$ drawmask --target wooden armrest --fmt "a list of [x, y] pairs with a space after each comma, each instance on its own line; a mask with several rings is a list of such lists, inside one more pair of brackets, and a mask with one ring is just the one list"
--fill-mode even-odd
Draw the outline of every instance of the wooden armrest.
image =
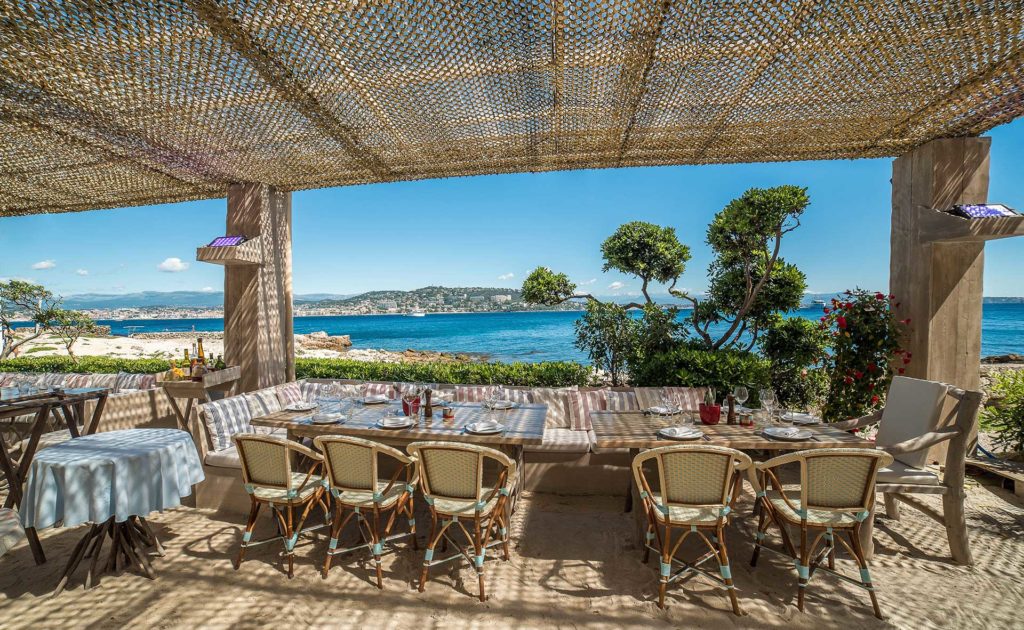
[[299, 453], [317, 462], [323, 462], [323, 456], [315, 451], [297, 442], [286, 440], [287, 444], [286, 445], [289, 449]]
[[860, 428], [870, 426], [878, 423], [881, 419], [883, 409], [881, 409], [869, 414], [858, 418], [829, 424], [831, 426], [841, 430], [848, 431], [852, 429]]
[[778, 466], [800, 460], [804, 455], [798, 451], [784, 454], [763, 462], [754, 462], [754, 468], [758, 471], [762, 471], [777, 467]]
[[902, 455], [919, 451], [929, 448], [950, 439], [961, 433], [956, 427], [948, 427], [946, 428], [924, 434], [896, 444], [887, 446], [878, 446], [878, 448], [894, 456]]

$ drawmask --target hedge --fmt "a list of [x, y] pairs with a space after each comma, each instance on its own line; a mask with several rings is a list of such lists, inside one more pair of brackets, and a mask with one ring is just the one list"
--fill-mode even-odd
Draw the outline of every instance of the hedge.
[[751, 397], [747, 404], [757, 403], [757, 388], [767, 385], [770, 379], [770, 367], [768, 361], [753, 353], [736, 350], [708, 350], [693, 344], [684, 344], [673, 350], [655, 355], [639, 369], [634, 370], [630, 377], [635, 386], [710, 386], [716, 388], [719, 398], [725, 395], [738, 385], [746, 385], [750, 391]]
[[[593, 373], [592, 368], [573, 362], [517, 363], [463, 363], [445, 362], [399, 363], [367, 362], [344, 359], [326, 359], [296, 358], [296, 378], [338, 378], [410, 382], [414, 381], [438, 383], [495, 384], [544, 387], [557, 387], [589, 384]], [[155, 373], [169, 369], [168, 361], [160, 359], [124, 359], [94, 356], [80, 357], [77, 364], [66, 357], [47, 356], [43, 357], [24, 357], [0, 362], [0, 372], [107, 373], [125, 372], [138, 373]]]

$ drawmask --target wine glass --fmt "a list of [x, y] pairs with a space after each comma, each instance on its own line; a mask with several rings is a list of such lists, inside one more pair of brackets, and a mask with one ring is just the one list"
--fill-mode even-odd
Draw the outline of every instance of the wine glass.
[[771, 388], [764, 388], [759, 391], [759, 395], [762, 407], [767, 413], [767, 420], [770, 425], [773, 420], [773, 412], [777, 401], [775, 393]]
[[662, 410], [662, 414], [671, 415], [673, 411], [673, 401], [671, 396], [667, 392], [663, 392], [660, 398]]
[[736, 402], [742, 407], [749, 397], [749, 392], [745, 386], [736, 386], [733, 392], [733, 396]]
[[496, 404], [507, 400], [507, 396], [506, 391], [504, 385], [499, 385], [494, 389], [495, 402]]
[[687, 413], [685, 406], [685, 397], [680, 393], [678, 393], [673, 396], [673, 403], [677, 412], [682, 415], [682, 423], [685, 425], [693, 425], [693, 420], [691, 414]]
[[360, 401], [365, 403], [369, 393], [369, 383], [365, 382], [359, 383]]

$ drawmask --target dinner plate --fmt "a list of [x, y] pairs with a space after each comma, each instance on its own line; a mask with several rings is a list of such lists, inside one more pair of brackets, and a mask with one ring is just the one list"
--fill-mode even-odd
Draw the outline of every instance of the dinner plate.
[[763, 430], [763, 434], [769, 438], [787, 441], [802, 441], [810, 439], [813, 435], [811, 431], [794, 427], [768, 427]]
[[314, 414], [311, 419], [312, 424], [333, 424], [340, 423], [347, 419], [346, 415], [339, 413], [327, 413], [325, 414]]
[[505, 410], [514, 408], [516, 404], [515, 402], [506, 400], [499, 400], [488, 403], [484, 403], [484, 407], [496, 410]]
[[296, 412], [310, 411], [317, 408], [317, 405], [313, 403], [303, 402], [299, 402], [295, 403], [292, 403], [285, 407], [286, 410]]
[[368, 405], [373, 404], [380, 404], [389, 402], [389, 398], [387, 396], [380, 394], [365, 396], [367, 397], [361, 398], [361, 402]]
[[497, 434], [503, 432], [506, 428], [502, 423], [482, 421], [468, 424], [464, 429], [469, 433], [483, 435], [488, 435]]
[[386, 429], [402, 429], [411, 427], [414, 423], [413, 418], [402, 416], [380, 418], [376, 423], [379, 428]]
[[680, 411], [677, 407], [655, 406], [652, 407], [648, 408], [644, 411], [651, 414], [662, 415], [673, 415], [679, 413]]
[[658, 431], [658, 435], [667, 439], [678, 440], [690, 440], [701, 439], [704, 435], [703, 431], [694, 427], [686, 426], [678, 426], [674, 427], [667, 427]]
[[783, 420], [791, 422], [795, 425], [813, 425], [822, 423], [820, 419], [810, 414], [798, 412], [791, 412], [786, 413], [781, 416]]

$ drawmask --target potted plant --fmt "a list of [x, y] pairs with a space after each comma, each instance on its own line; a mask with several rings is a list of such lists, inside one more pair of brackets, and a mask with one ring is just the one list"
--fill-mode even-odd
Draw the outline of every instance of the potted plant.
[[719, 423], [721, 414], [721, 405], [715, 403], [716, 398], [714, 388], [709, 387], [706, 391], [704, 402], [699, 405], [699, 411], [701, 422], [706, 425], [714, 425]]

